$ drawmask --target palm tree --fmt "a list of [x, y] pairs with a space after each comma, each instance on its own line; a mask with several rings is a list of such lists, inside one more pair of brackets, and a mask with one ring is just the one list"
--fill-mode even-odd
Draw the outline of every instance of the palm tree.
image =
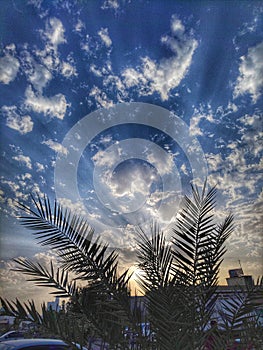
[[[216, 303], [218, 278], [223, 256], [226, 251], [225, 242], [233, 230], [233, 215], [228, 215], [221, 224], [216, 224], [214, 216], [216, 188], [206, 190], [206, 183], [200, 192], [197, 187], [192, 187], [192, 198], [185, 196], [182, 207], [173, 226], [173, 238], [168, 242], [157, 224], [152, 224], [150, 234], [141, 227], [138, 228], [138, 266], [139, 272], [138, 283], [145, 296], [142, 304], [142, 298], [135, 296], [131, 305], [131, 292], [129, 284], [131, 276], [128, 269], [120, 274], [118, 270], [118, 254], [94, 236], [94, 231], [86, 221], [61, 207], [56, 201], [52, 209], [49, 199], [33, 199], [36, 209], [32, 209], [20, 204], [20, 208], [27, 213], [20, 218], [22, 225], [32, 230], [39, 244], [54, 249], [62, 265], [56, 271], [51, 263], [50, 269], [27, 259], [14, 259], [18, 265], [16, 270], [29, 276], [36, 285], [54, 288], [55, 294], [61, 297], [71, 297], [71, 309], [61, 314], [48, 311], [45, 305], [42, 306], [42, 315], [37, 312], [33, 301], [23, 304], [17, 300], [12, 302], [1, 298], [2, 304], [7, 312], [21, 318], [28, 317], [67, 340], [84, 343], [88, 335], [102, 339], [112, 349], [146, 349], [174, 350], [172, 349], [204, 349], [208, 325]], [[214, 349], [222, 349], [228, 341], [217, 338]], [[150, 325], [150, 334], [145, 335], [141, 327], [142, 323]], [[136, 343], [132, 346], [128, 334], [136, 336]], [[243, 308], [242, 317], [247, 318], [248, 308]], [[80, 280], [87, 285], [81, 289], [77, 284]], [[69, 280], [69, 273], [74, 273], [74, 280]], [[146, 313], [140, 312], [146, 303]]]

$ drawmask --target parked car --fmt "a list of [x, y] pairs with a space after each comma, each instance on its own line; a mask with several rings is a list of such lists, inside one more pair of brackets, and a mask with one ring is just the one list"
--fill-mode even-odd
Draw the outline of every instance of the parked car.
[[75, 348], [74, 347], [61, 340], [55, 339], [43, 339], [37, 338], [39, 339], [26, 339], [12, 340], [2, 341], [0, 344], [0, 350], [72, 350]]
[[10, 331], [6, 333], [4, 333], [4, 334], [0, 336], [0, 342], [7, 340], [11, 340], [22, 339], [24, 338], [24, 333], [23, 333], [20, 331]]

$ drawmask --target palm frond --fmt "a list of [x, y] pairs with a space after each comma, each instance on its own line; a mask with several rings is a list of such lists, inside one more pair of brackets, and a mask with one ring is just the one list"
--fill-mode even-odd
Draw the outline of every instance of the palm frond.
[[146, 292], [149, 288], [151, 289], [166, 286], [172, 278], [172, 272], [171, 268], [173, 259], [170, 246], [167, 243], [163, 232], [160, 232], [158, 225], [156, 223], [151, 226], [151, 235], [149, 238], [141, 227], [138, 230], [138, 240], [137, 238], [138, 252], [137, 256], [138, 258], [138, 265], [143, 274], [141, 279], [139, 276], [140, 283], [143, 287]]
[[[133, 323], [129, 300], [130, 292], [129, 281], [131, 277], [128, 270], [124, 271], [121, 275], [118, 271], [118, 255], [115, 250], [109, 250], [108, 245], [102, 244], [100, 238], [94, 238], [94, 231], [85, 220], [76, 215], [72, 215], [70, 211], [62, 208], [56, 201], [53, 209], [49, 200], [45, 197], [42, 201], [39, 197], [38, 200], [33, 199], [36, 209], [35, 211], [23, 205], [19, 206], [28, 214], [20, 217], [22, 224], [32, 230], [40, 245], [47, 245], [54, 249], [61, 259], [62, 263], [61, 268], [54, 272], [52, 264], [50, 271], [38, 264], [18, 259], [15, 261], [21, 265], [20, 271], [34, 277], [30, 279], [40, 286], [48, 286], [58, 290], [52, 293], [63, 297], [71, 295], [72, 296], [78, 292], [75, 282], [68, 282], [68, 272], [71, 271], [75, 273], [77, 279], [83, 279], [88, 285], [92, 285], [98, 295], [101, 293], [107, 295], [107, 301], [110, 301], [110, 309], [105, 301], [103, 310], [105, 321], [113, 319], [113, 314], [118, 315], [118, 321], [119, 325], [123, 323], [129, 324]], [[93, 325], [99, 324], [93, 316], [92, 321]], [[87, 314], [88, 320], [90, 315]], [[107, 331], [110, 334], [109, 328]]]
[[233, 288], [232, 296], [222, 302], [222, 308], [220, 311], [221, 316], [224, 323], [224, 327], [229, 330], [235, 330], [241, 328], [248, 323], [253, 324], [253, 322], [256, 327], [258, 320], [258, 318], [255, 311], [258, 306], [262, 304], [262, 297], [263, 291], [262, 278], [253, 286], [245, 286], [239, 285]]
[[216, 192], [215, 188], [210, 189], [205, 196], [205, 186], [200, 194], [197, 188], [192, 187], [193, 196], [193, 200], [186, 196], [184, 199], [182, 208], [179, 213], [173, 231], [175, 235], [173, 242], [174, 247], [173, 252], [176, 261], [175, 265], [183, 272], [188, 279], [191, 285], [200, 283], [200, 278], [203, 274], [203, 270], [206, 265], [206, 258], [210, 252], [210, 246], [211, 234], [215, 229], [215, 225], [213, 222], [213, 215], [210, 213], [213, 211], [215, 204], [215, 196]]
[[33, 281], [37, 286], [54, 288], [58, 291], [49, 293], [51, 294], [55, 294], [59, 297], [73, 297], [77, 295], [79, 291], [79, 289], [76, 284], [76, 281], [69, 281], [69, 276], [68, 272], [63, 269], [57, 268], [55, 272], [52, 261], [51, 260], [50, 267], [50, 271], [38, 263], [35, 263], [26, 259], [18, 258], [13, 260], [20, 266], [12, 270], [20, 272], [29, 276], [34, 276], [27, 281]]
[[118, 254], [114, 250], [109, 253], [108, 245], [102, 244], [99, 238], [94, 239], [94, 231], [87, 222], [87, 221], [80, 217], [72, 214], [69, 210], [65, 209], [55, 201], [53, 209], [49, 201], [46, 197], [42, 200], [38, 196], [38, 200], [33, 199], [36, 209], [35, 211], [22, 204], [18, 205], [28, 214], [20, 217], [21, 224], [32, 230], [35, 237], [41, 245], [47, 245], [56, 250], [57, 254], [62, 260], [62, 270], [74, 271], [80, 279], [86, 280], [87, 282], [96, 280], [101, 283], [96, 284], [105, 287], [109, 292], [114, 294], [116, 290], [116, 286], [121, 281], [121, 285], [117, 288], [124, 290], [128, 293], [129, 288], [128, 283], [128, 278], [122, 280], [118, 273]]
[[9, 301], [0, 297], [0, 299], [1, 303], [6, 315], [10, 316], [14, 316], [20, 320], [26, 320], [31, 321], [37, 324], [41, 324], [42, 322], [42, 318], [38, 311], [36, 309], [36, 305], [35, 307], [34, 301], [29, 301], [26, 303], [21, 303], [18, 298], [14, 301]]

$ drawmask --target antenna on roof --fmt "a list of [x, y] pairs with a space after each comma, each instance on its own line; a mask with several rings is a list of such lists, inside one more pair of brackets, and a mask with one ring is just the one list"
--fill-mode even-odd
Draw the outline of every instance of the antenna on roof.
[[240, 259], [238, 260], [241, 271], [242, 275], [244, 275], [243, 269], [241, 263]]

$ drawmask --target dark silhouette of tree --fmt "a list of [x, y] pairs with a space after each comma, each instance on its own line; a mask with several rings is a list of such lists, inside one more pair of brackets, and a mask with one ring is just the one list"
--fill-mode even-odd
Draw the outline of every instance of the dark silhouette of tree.
[[[226, 249], [225, 242], [233, 230], [233, 215], [228, 215], [219, 225], [215, 220], [215, 187], [207, 190], [206, 183], [200, 192], [197, 187], [192, 187], [192, 199], [186, 195], [173, 227], [173, 237], [169, 242], [157, 224], [153, 224], [147, 233], [141, 226], [137, 229], [139, 285], [144, 294], [144, 298], [136, 296], [131, 297], [129, 269], [119, 274], [117, 251], [111, 249], [98, 238], [94, 238], [94, 231], [84, 219], [62, 207], [55, 201], [53, 208], [48, 199], [33, 198], [35, 210], [20, 204], [25, 214], [20, 217], [21, 223], [32, 231], [39, 244], [52, 248], [57, 254], [62, 265], [56, 270], [51, 262], [49, 269], [27, 259], [14, 259], [18, 266], [16, 270], [29, 276], [36, 285], [53, 288], [57, 296], [70, 298], [69, 306], [59, 313], [50, 310], [43, 303], [41, 315], [36, 309], [34, 302], [22, 303], [18, 300], [12, 302], [1, 298], [2, 304], [7, 313], [23, 319], [30, 319], [64, 339], [84, 344], [90, 339], [101, 338], [102, 348], [119, 349], [201, 350], [208, 346], [208, 337], [213, 340], [213, 350], [226, 349], [233, 339], [236, 329], [242, 330], [244, 341], [248, 344], [258, 337], [259, 329], [253, 309], [262, 289], [262, 281], [248, 291], [244, 291], [242, 302], [235, 304], [234, 302], [225, 303], [226, 313], [222, 315], [224, 335], [211, 338], [212, 330], [207, 333], [217, 298], [218, 276]], [[84, 288], [78, 287], [78, 281], [86, 283]], [[74, 273], [74, 279], [70, 280], [69, 273]], [[141, 325], [148, 326], [147, 333]]]

